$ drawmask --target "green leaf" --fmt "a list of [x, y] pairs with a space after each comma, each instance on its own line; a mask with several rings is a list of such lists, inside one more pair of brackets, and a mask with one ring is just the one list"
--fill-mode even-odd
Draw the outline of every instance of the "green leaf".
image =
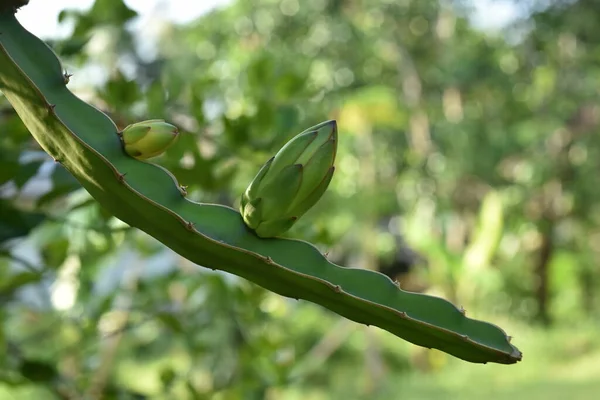
[[44, 261], [45, 266], [48, 267], [58, 268], [65, 260], [68, 254], [69, 244], [69, 240], [65, 238], [59, 238], [51, 241], [42, 248], [42, 257]]
[[175, 371], [170, 367], [166, 367], [161, 370], [160, 375], [160, 379], [164, 389], [169, 390], [173, 385], [177, 376]]
[[160, 312], [157, 316], [160, 321], [167, 326], [167, 327], [175, 332], [179, 332], [180, 333], [184, 331], [183, 327], [181, 323], [178, 318], [171, 313], [167, 312]]
[[14, 181], [17, 187], [21, 188], [35, 175], [36, 175], [42, 163], [41, 161], [34, 161], [36, 162], [31, 162], [24, 165], [19, 165], [17, 172], [14, 177]]
[[35, 213], [22, 211], [12, 206], [10, 202], [6, 200], [0, 199], [0, 244], [8, 240], [19, 237], [27, 236], [29, 232], [45, 220], [45, 215], [40, 213]]
[[18, 160], [14, 159], [11, 159], [11, 153], [0, 148], [0, 185], [4, 184], [14, 178], [19, 168]]
[[57, 199], [67, 195], [76, 190], [81, 188], [81, 186], [73, 176], [66, 170], [62, 166], [58, 166], [53, 172], [51, 177], [52, 181], [52, 190], [40, 197], [37, 202], [37, 207], [41, 207]]
[[23, 360], [19, 367], [19, 371], [23, 376], [31, 381], [38, 383], [45, 383], [53, 381], [54, 379], [58, 377], [58, 373], [55, 367], [47, 363], [42, 361], [32, 360]]
[[36, 283], [40, 281], [43, 276], [39, 273], [27, 271], [13, 274], [8, 278], [3, 280], [0, 284], [0, 296], [6, 297], [12, 295], [14, 292], [22, 287], [31, 283]]
[[108, 81], [104, 90], [102, 91], [101, 96], [103, 100], [112, 105], [112, 107], [117, 109], [120, 107], [129, 106], [139, 99], [141, 94], [137, 84], [135, 80], [128, 80], [119, 69], [112, 78]]

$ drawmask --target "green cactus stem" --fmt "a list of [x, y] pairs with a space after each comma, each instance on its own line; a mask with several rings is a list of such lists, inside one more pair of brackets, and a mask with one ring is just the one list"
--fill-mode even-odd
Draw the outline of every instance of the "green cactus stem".
[[104, 114], [76, 97], [67, 89], [61, 66], [56, 56], [45, 43], [24, 29], [15, 18], [12, 11], [0, 12], [0, 88], [40, 146], [76, 178], [87, 191], [108, 211], [123, 221], [149, 234], [184, 257], [206, 268], [218, 269], [240, 276], [280, 295], [316, 303], [359, 323], [377, 326], [417, 345], [440, 350], [470, 362], [511, 364], [521, 360], [521, 352], [511, 344], [504, 331], [492, 324], [468, 318], [450, 302], [436, 297], [403, 291], [387, 277], [377, 272], [341, 267], [330, 262], [312, 245], [302, 241], [276, 238], [261, 239], [250, 230], [237, 210], [219, 205], [195, 203], [187, 199], [173, 175], [163, 168], [128, 156], [123, 150], [115, 124]]

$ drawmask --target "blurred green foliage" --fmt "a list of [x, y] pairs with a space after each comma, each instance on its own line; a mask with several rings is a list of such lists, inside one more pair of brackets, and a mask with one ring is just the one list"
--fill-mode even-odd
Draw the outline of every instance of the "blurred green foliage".
[[182, 129], [180, 141], [156, 161], [173, 172], [195, 200], [238, 206], [240, 194], [259, 168], [283, 143], [303, 129], [326, 119], [338, 119], [340, 136], [336, 173], [327, 194], [288, 234], [314, 242], [343, 265], [379, 270], [400, 281], [404, 289], [441, 295], [466, 308], [468, 315], [493, 321], [508, 328], [525, 359], [517, 366], [474, 366], [434, 351], [414, 347], [382, 331], [354, 324], [314, 305], [281, 298], [243, 280], [193, 266], [146, 235], [129, 228], [102, 210], [61, 167], [53, 164], [33, 140], [2, 96], [0, 109], [0, 399], [336, 399], [389, 398], [590, 399], [600, 391], [599, 289], [600, 224], [599, 47], [598, 3], [594, 0], [521, 2], [522, 17], [498, 32], [484, 32], [472, 27], [468, 1], [275, 0], [237, 1], [184, 26], [156, 22], [136, 30], [131, 25], [137, 14], [121, 1], [97, 0], [88, 12], [63, 11], [59, 21], [74, 23], [71, 37], [49, 40], [72, 76], [70, 86], [76, 93], [105, 111], [122, 127], [142, 119], [163, 118]]

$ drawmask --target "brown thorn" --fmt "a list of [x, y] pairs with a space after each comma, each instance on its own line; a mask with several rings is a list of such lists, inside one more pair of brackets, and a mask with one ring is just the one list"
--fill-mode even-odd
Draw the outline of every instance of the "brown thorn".
[[399, 313], [402, 318], [406, 318], [407, 317], [407, 313], [405, 312], [401, 312]]
[[70, 78], [74, 75], [72, 74], [70, 74], [65, 71], [64, 75], [63, 73], [64, 83], [67, 84], [70, 82]]
[[341, 293], [342, 291], [342, 289], [340, 285], [335, 285], [334, 290], [337, 293]]
[[189, 229], [187, 230], [193, 231], [194, 229], [194, 223], [189, 221], [186, 224], [186, 229]]
[[187, 189], [188, 186], [182, 185], [180, 185], [179, 188], [180, 193], [185, 197], [188, 194]]
[[125, 177], [127, 173], [120, 174], [119, 172], [118, 177], [119, 182], [123, 183], [125, 181]]
[[55, 112], [55, 110], [56, 104], [48, 104], [48, 110], [50, 114], [54, 114]]

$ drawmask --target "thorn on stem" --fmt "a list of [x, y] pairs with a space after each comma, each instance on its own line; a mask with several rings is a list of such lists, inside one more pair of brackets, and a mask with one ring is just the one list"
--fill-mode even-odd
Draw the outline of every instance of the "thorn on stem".
[[124, 174], [119, 173], [118, 176], [118, 178], [119, 182], [123, 183], [125, 181], [125, 177], [127, 173], [122, 173]]
[[342, 291], [342, 289], [340, 285], [335, 285], [334, 287], [334, 291], [337, 293], [341, 293]]
[[55, 110], [56, 104], [48, 104], [48, 110], [50, 114], [55, 114]]
[[67, 84], [70, 82], [70, 78], [74, 75], [72, 74], [71, 74], [65, 71], [65, 73], [63, 75], [64, 83]]
[[406, 318], [407, 317], [407, 313], [405, 312], [401, 312], [399, 313], [402, 318]]
[[189, 186], [181, 185], [179, 186], [179, 190], [183, 197], [186, 197], [188, 195], [187, 188]]
[[466, 310], [461, 306], [459, 310], [461, 313], [462, 314], [465, 316], [466, 316]]
[[187, 229], [191, 231], [195, 230], [194, 229], [194, 223], [192, 222], [187, 222], [186, 225], [186, 229]]

